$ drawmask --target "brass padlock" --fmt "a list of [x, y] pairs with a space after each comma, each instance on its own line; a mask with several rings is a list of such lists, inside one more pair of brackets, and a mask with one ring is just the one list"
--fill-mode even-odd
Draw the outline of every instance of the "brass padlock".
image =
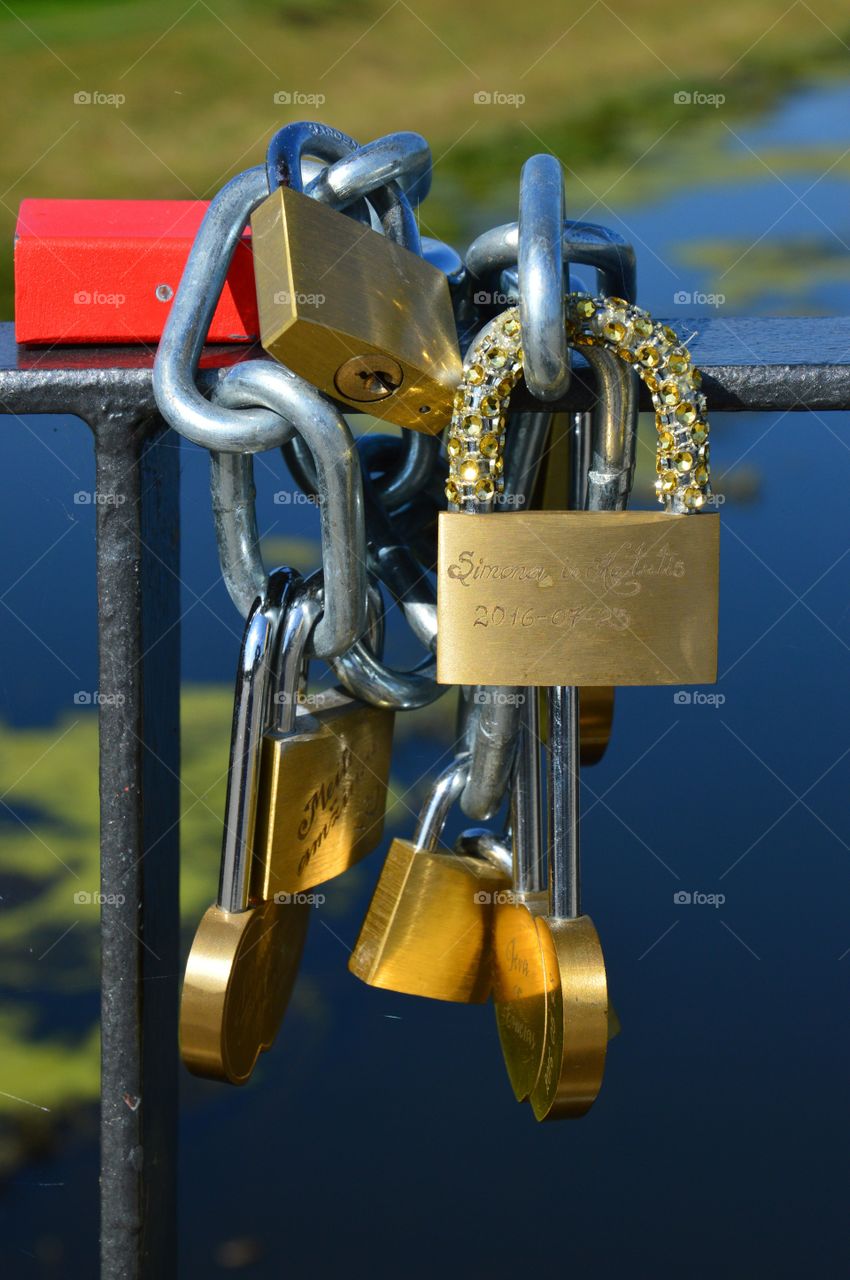
[[245, 628], [237, 677], [218, 901], [207, 910], [196, 932], [186, 966], [180, 1009], [180, 1044], [183, 1061], [192, 1073], [240, 1085], [249, 1079], [260, 1053], [271, 1046], [287, 1008], [303, 949], [311, 908], [305, 896], [285, 902], [252, 900], [250, 884], [261, 740], [266, 717], [281, 610], [289, 606], [299, 583], [298, 575], [281, 570], [271, 576], [267, 597], [256, 602]]
[[394, 723], [394, 711], [367, 705], [337, 689], [306, 698], [302, 694], [307, 642], [321, 610], [315, 591], [304, 585], [282, 617], [276, 687], [272, 700], [273, 721], [263, 738], [251, 883], [253, 896], [265, 900], [280, 894], [298, 894], [344, 873], [380, 844], [383, 832]]
[[494, 899], [511, 885], [508, 867], [483, 846], [479, 856], [438, 850], [438, 841], [450, 807], [467, 782], [468, 762], [459, 758], [438, 778], [425, 804], [412, 841], [397, 839], [393, 841], [349, 963], [350, 971], [370, 985], [414, 995], [455, 1002], [478, 1003], [487, 1000], [491, 987], [491, 924]]
[[462, 369], [448, 282], [444, 273], [401, 244], [302, 193], [299, 156], [284, 168], [291, 185], [278, 187], [254, 212], [251, 222], [254, 265], [262, 345], [273, 357], [349, 407], [431, 435], [441, 432], [450, 419], [454, 392]]
[[[587, 349], [602, 347], [633, 366], [650, 388], [656, 412], [658, 491], [665, 513], [614, 510], [503, 512], [468, 521], [451, 512], [439, 516], [438, 601], [438, 680], [443, 683], [481, 683], [548, 686], [704, 683], [716, 680], [718, 592], [719, 518], [715, 515], [694, 516], [710, 497], [708, 430], [699, 374], [676, 334], [623, 300], [571, 295], [567, 305], [570, 342]], [[514, 307], [481, 331], [469, 351], [447, 446], [451, 463], [446, 495], [452, 505], [466, 512], [492, 501], [501, 484], [505, 410], [522, 369], [519, 313]]]

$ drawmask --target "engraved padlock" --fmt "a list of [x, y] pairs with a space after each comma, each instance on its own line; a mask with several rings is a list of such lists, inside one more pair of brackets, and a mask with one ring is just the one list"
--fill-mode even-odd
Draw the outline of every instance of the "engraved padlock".
[[[445, 683], [485, 683], [535, 686], [708, 683], [716, 680], [719, 546], [719, 516], [699, 513], [710, 497], [708, 429], [699, 372], [693, 368], [689, 351], [670, 328], [654, 323], [646, 312], [619, 299], [572, 295], [567, 299], [568, 339], [589, 354], [603, 348], [634, 368], [649, 388], [656, 411], [658, 490], [664, 513], [616, 510], [623, 478], [590, 468], [587, 505], [598, 509], [570, 512], [535, 511], [486, 514], [471, 522], [449, 512], [439, 516], [438, 615], [438, 679]], [[448, 501], [462, 512], [492, 501], [500, 482], [506, 408], [523, 368], [519, 315], [515, 307], [484, 327], [468, 352], [447, 447], [451, 461], [447, 492]]]
[[305, 896], [286, 902], [257, 899], [251, 892], [252, 855], [262, 734], [267, 721], [276, 645], [281, 615], [291, 602], [299, 582], [298, 575], [280, 569], [271, 576], [266, 597], [256, 602], [246, 624], [237, 674], [218, 900], [204, 915], [194, 937], [185, 972], [180, 1009], [180, 1048], [184, 1063], [194, 1074], [243, 1085], [252, 1073], [260, 1053], [270, 1048], [278, 1031], [293, 988], [312, 909]]
[[[252, 214], [252, 243], [262, 346], [274, 357], [346, 406], [428, 434], [437, 434], [448, 424], [461, 364], [448, 281], [444, 273], [418, 255], [418, 233], [404, 196], [393, 182], [370, 193], [370, 201], [383, 220], [387, 234], [381, 234], [303, 193], [301, 173], [302, 152], [335, 160], [357, 149], [352, 139], [326, 127], [289, 125], [274, 136], [269, 149], [270, 196]], [[393, 204], [407, 209], [408, 218], [389, 217]], [[399, 235], [412, 242], [406, 245], [392, 238]]]
[[350, 970], [368, 984], [408, 994], [465, 1003], [485, 1002], [491, 990], [491, 925], [494, 900], [510, 886], [510, 874], [503, 858], [482, 843], [475, 854], [442, 850], [437, 845], [451, 805], [458, 798], [466, 782], [469, 762], [460, 757], [437, 779], [425, 803], [412, 840], [393, 840], [349, 963]]
[[263, 737], [252, 876], [254, 891], [264, 900], [283, 893], [297, 894], [339, 876], [373, 850], [382, 840], [395, 715], [392, 710], [370, 706], [338, 689], [306, 697], [302, 691], [306, 672], [307, 642], [321, 612], [317, 579], [300, 586], [281, 620], [276, 688], [272, 697], [271, 722]]

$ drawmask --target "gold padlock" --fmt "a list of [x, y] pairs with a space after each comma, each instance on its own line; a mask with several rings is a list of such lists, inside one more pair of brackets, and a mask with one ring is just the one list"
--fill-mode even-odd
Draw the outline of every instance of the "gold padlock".
[[493, 905], [498, 895], [510, 887], [509, 868], [482, 848], [482, 856], [437, 850], [438, 840], [450, 807], [466, 783], [468, 764], [462, 759], [454, 762], [437, 780], [427, 800], [412, 841], [394, 839], [348, 965], [351, 972], [370, 985], [409, 994], [462, 1003], [480, 1003], [488, 998], [491, 987], [491, 925]]
[[349, 407], [428, 434], [439, 434], [450, 420], [454, 392], [461, 374], [461, 363], [447, 278], [440, 270], [387, 237], [289, 187], [279, 187], [255, 211], [251, 221], [254, 264], [262, 345], [270, 354], [317, 387]]
[[[602, 685], [704, 683], [716, 680], [717, 646], [719, 518], [715, 515], [694, 516], [710, 497], [708, 430], [699, 374], [675, 333], [624, 301], [573, 295], [568, 299], [568, 335], [575, 346], [602, 346], [632, 365], [649, 387], [656, 410], [658, 491], [665, 513], [606, 511], [499, 513], [468, 521], [451, 512], [439, 516], [438, 603], [438, 680], [443, 683], [537, 685]], [[451, 461], [446, 497], [452, 505], [466, 512], [491, 501], [500, 487], [506, 407], [523, 367], [518, 311], [512, 308], [483, 329], [468, 353], [447, 447]]]
[[301, 591], [282, 619], [276, 688], [272, 700], [274, 722], [263, 738], [252, 873], [252, 896], [263, 901], [280, 894], [298, 894], [344, 873], [380, 844], [383, 832], [394, 723], [394, 711], [368, 705], [336, 689], [303, 700], [301, 693], [307, 640], [322, 608], [307, 589]]
[[261, 737], [268, 703], [281, 608], [286, 608], [298, 584], [298, 575], [281, 570], [271, 576], [267, 598], [257, 601], [247, 621], [240, 654], [232, 732], [218, 902], [206, 912], [196, 932], [186, 966], [180, 1009], [180, 1049], [184, 1063], [194, 1074], [242, 1085], [249, 1079], [260, 1053], [270, 1048], [288, 1005], [307, 931], [311, 907], [305, 896], [285, 903], [252, 900], [250, 886]]

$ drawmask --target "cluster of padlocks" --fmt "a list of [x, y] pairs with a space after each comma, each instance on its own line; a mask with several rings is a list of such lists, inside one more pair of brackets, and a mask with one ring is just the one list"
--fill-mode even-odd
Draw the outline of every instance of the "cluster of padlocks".
[[[177, 431], [211, 451], [213, 508], [223, 573], [232, 599], [247, 620], [238, 665], [219, 893], [197, 928], [181, 996], [181, 1051], [190, 1071], [243, 1084], [277, 1033], [293, 986], [311, 911], [310, 890], [344, 873], [382, 841], [395, 712], [416, 709], [460, 685], [457, 739], [452, 757], [430, 787], [412, 838], [392, 842], [350, 960], [351, 973], [373, 986], [449, 1002], [493, 1001], [509, 1082], [539, 1119], [584, 1114], [599, 1091], [612, 1024], [602, 947], [579, 896], [579, 771], [605, 749], [616, 685], [704, 683], [716, 679], [718, 518], [701, 510], [710, 498], [707, 404], [685, 340], [636, 306], [631, 249], [605, 228], [565, 221], [561, 169], [551, 156], [532, 157], [522, 169], [518, 223], [486, 232], [462, 259], [442, 244], [421, 242], [411, 203], [427, 195], [431, 154], [419, 135], [395, 134], [363, 147], [325, 125], [287, 125], [271, 142], [267, 166], [241, 173], [214, 198], [196, 239], [160, 343], [154, 377], [160, 412]], [[295, 482], [318, 502], [323, 567], [310, 577], [262, 565], [253, 502], [252, 453], [280, 447]], [[250, 218], [262, 343], [269, 355], [218, 370], [208, 397], [199, 388], [198, 362], [232, 254]], [[655, 412], [658, 513], [626, 510], [634, 471], [639, 380], [644, 381]], [[418, 667], [400, 672], [383, 661], [384, 588], [426, 651]], [[594, 411], [573, 413], [559, 435], [551, 406], [563, 400], [571, 376], [570, 348], [581, 353], [597, 385]], [[453, 803], [479, 825], [508, 810], [504, 831], [477, 825], [445, 849], [440, 835]], [[340, 407], [386, 419], [403, 431], [353, 438]], [[309, 660], [326, 662], [339, 687], [305, 694]], [[597, 272], [596, 290], [569, 292], [570, 263]]]

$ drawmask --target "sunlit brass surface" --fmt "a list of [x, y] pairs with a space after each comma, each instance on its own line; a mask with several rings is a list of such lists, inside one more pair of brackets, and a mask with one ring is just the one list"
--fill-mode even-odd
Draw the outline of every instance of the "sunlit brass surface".
[[642, 512], [542, 512], [481, 514], [441, 513], [439, 517], [438, 602], [438, 680], [443, 683], [510, 685], [634, 685], [708, 683], [716, 681], [718, 608], [719, 516], [692, 516]]
[[493, 922], [493, 997], [498, 1034], [507, 1073], [516, 1099], [521, 1102], [528, 1097], [537, 1082], [544, 1057], [548, 1006], [542, 945], [536, 926], [536, 915], [545, 914], [548, 896], [545, 891], [495, 905]]
[[251, 886], [252, 898], [269, 899], [279, 892], [301, 892], [340, 875], [373, 850], [382, 838], [392, 743], [394, 713], [339, 696], [313, 714], [299, 711], [295, 732], [288, 734], [268, 733], [263, 741]]
[[349, 970], [368, 984], [400, 992], [454, 1002], [477, 1003], [487, 1000], [491, 987], [491, 932], [493, 899], [509, 887], [509, 876], [487, 860], [462, 855], [418, 850], [408, 841], [396, 839], [392, 844], [349, 963]]
[[541, 1070], [529, 1098], [537, 1120], [578, 1117], [586, 1113], [594, 1102], [602, 1083], [609, 1032], [607, 982], [603, 954], [597, 933], [589, 916], [568, 920], [557, 920], [538, 916], [536, 923], [541, 942], [547, 993], [546, 1037]]
[[436, 435], [450, 420], [454, 390], [461, 375], [461, 363], [447, 280], [440, 270], [382, 235], [304, 195], [282, 187], [269, 196], [252, 216], [252, 239], [262, 346], [272, 355], [321, 390], [360, 409], [365, 397], [345, 395], [346, 374], [340, 386], [335, 375], [354, 357], [365, 357], [375, 365], [367, 374], [381, 376], [386, 356], [401, 368], [402, 382], [396, 391], [370, 402], [370, 413], [405, 427]]
[[183, 986], [180, 1015], [180, 1040], [182, 1060], [194, 1074], [235, 1084], [244, 1084], [250, 1077], [260, 1053], [270, 1048], [278, 1031], [293, 988], [309, 922], [310, 904], [265, 902], [244, 912], [229, 913], [214, 905], [207, 910], [197, 930], [189, 956]]

